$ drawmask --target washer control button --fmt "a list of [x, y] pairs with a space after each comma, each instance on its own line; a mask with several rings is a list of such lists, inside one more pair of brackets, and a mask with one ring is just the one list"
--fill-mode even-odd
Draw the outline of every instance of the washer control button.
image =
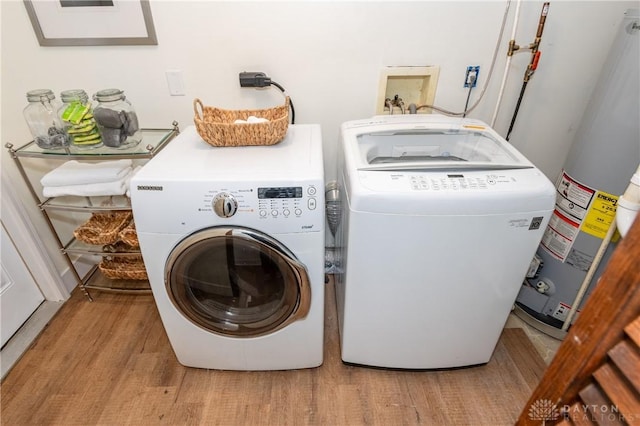
[[222, 192], [215, 195], [212, 204], [214, 211], [218, 216], [223, 218], [227, 218], [231, 217], [237, 212], [238, 204], [234, 196], [226, 192]]
[[274, 209], [274, 210], [271, 211], [271, 215], [274, 217], [278, 216], [278, 211]]
[[290, 211], [287, 209], [286, 208], [283, 212], [283, 214], [286, 218], [287, 217], [290, 215]]
[[309, 198], [308, 203], [308, 208], [311, 210], [315, 210], [315, 209], [317, 206], [316, 199], [314, 198]]
[[312, 196], [316, 194], [316, 188], [314, 186], [310, 186], [307, 190], [307, 193]]

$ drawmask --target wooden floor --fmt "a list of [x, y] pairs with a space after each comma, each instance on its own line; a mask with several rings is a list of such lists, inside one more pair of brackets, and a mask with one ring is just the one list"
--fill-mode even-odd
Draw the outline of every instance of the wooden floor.
[[485, 366], [445, 371], [395, 371], [343, 365], [340, 359], [333, 287], [330, 283], [326, 288], [325, 362], [320, 368], [291, 371], [257, 372], [233, 372], [186, 368], [177, 363], [159, 318], [152, 296], [131, 296], [94, 293], [94, 302], [90, 303], [77, 291], [1, 384], [1, 424], [14, 426], [43, 424], [60, 425], [180, 425], [184, 424], [231, 425], [512, 425], [541, 377], [545, 364], [521, 329], [505, 329], [491, 361]]

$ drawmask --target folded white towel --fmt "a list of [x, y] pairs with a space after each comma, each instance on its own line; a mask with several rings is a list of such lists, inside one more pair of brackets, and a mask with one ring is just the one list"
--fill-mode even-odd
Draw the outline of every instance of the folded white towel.
[[247, 123], [257, 123], [268, 122], [269, 120], [265, 118], [253, 116], [249, 116], [247, 119]]
[[126, 196], [130, 198], [130, 182], [133, 177], [142, 167], [143, 166], [138, 166], [133, 169], [133, 171], [129, 175], [125, 185], [126, 185]]
[[82, 163], [75, 160], [68, 161], [48, 173], [42, 177], [41, 181], [42, 187], [50, 187], [74, 185], [90, 184], [110, 182], [116, 181], [127, 175], [132, 169], [132, 159], [124, 159], [95, 163], [97, 162], [88, 162]]
[[233, 124], [241, 124], [254, 123], [258, 123], [269, 122], [269, 120], [265, 118], [253, 116], [250, 116], [246, 119], [248, 120], [236, 119]]
[[55, 197], [68, 195], [75, 196], [99, 196], [124, 195], [127, 190], [127, 185], [130, 179], [131, 170], [130, 172], [120, 179], [115, 181], [89, 184], [59, 186], [43, 187], [43, 197]]

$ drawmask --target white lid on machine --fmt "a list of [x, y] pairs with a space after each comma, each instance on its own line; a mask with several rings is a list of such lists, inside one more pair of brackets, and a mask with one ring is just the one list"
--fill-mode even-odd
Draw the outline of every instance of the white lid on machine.
[[344, 143], [351, 152], [357, 170], [381, 171], [416, 170], [490, 170], [532, 168], [532, 164], [492, 129], [482, 122], [475, 120], [454, 118], [437, 115], [404, 116], [379, 116], [372, 119], [345, 123], [343, 130]]

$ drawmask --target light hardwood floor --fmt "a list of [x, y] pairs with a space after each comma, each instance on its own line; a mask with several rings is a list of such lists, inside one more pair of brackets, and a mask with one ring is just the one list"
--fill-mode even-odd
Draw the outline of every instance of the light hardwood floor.
[[255, 372], [239, 372], [191, 369], [178, 364], [170, 346], [151, 296], [132, 296], [95, 293], [93, 304], [77, 291], [1, 383], [1, 425], [29, 425], [40, 424], [63, 425], [180, 425], [184, 424], [227, 425], [512, 425], [545, 370], [545, 364], [521, 328], [505, 329], [491, 361], [483, 366], [443, 371], [397, 371], [344, 365], [340, 359], [333, 287], [330, 283], [326, 288], [325, 360], [320, 368], [289, 371]]

